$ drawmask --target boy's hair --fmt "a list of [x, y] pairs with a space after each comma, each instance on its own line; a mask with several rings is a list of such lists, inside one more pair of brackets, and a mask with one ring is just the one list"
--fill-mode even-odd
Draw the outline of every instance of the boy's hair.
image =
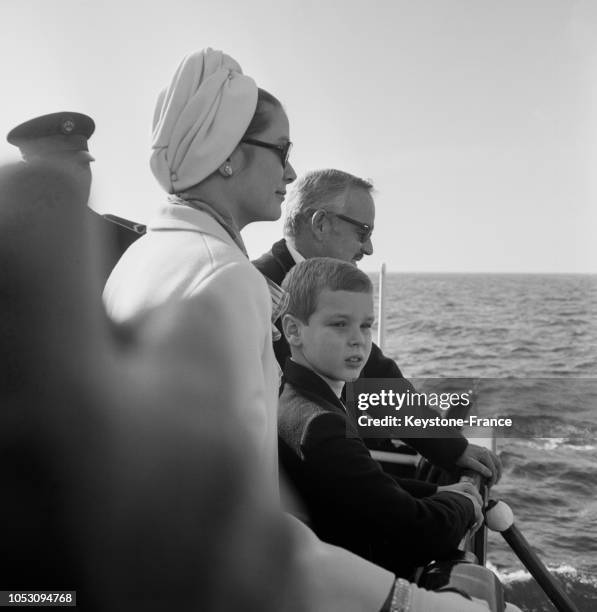
[[311, 315], [316, 311], [319, 295], [324, 289], [335, 291], [347, 291], [365, 293], [370, 293], [374, 290], [371, 281], [367, 275], [352, 264], [337, 259], [326, 257], [315, 257], [299, 263], [292, 268], [283, 281], [282, 286], [289, 294], [290, 298], [289, 305], [284, 314], [291, 314], [306, 324]]

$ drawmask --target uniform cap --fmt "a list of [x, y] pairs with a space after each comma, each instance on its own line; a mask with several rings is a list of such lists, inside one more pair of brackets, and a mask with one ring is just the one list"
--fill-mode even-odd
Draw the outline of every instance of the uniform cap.
[[94, 159], [89, 153], [87, 142], [95, 130], [95, 122], [88, 116], [81, 113], [64, 111], [36, 117], [17, 126], [10, 131], [7, 136], [7, 142], [19, 148], [24, 159], [47, 157], [63, 154], [83, 152], [90, 161]]

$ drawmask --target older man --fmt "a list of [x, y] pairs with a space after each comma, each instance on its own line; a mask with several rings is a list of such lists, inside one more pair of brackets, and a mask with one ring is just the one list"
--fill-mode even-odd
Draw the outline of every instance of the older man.
[[[287, 199], [283, 239], [275, 243], [269, 252], [263, 255], [252, 263], [267, 277], [279, 285], [295, 264], [312, 257], [332, 257], [356, 264], [359, 260], [373, 252], [372, 237], [375, 215], [375, 205], [371, 194], [373, 187], [371, 183], [348, 173], [333, 169], [310, 171], [295, 182]], [[410, 439], [409, 444], [435, 465], [447, 468], [455, 466], [476, 471], [495, 483], [501, 475], [501, 464], [499, 458], [488, 450], [472, 444], [454, 430], [447, 439]], [[365, 378], [404, 378], [396, 362], [384, 355], [379, 347], [373, 344], [370, 357], [361, 374]], [[283, 336], [273, 344], [276, 356], [282, 368], [290, 352], [287, 342]], [[430, 416], [437, 416], [434, 411]]]

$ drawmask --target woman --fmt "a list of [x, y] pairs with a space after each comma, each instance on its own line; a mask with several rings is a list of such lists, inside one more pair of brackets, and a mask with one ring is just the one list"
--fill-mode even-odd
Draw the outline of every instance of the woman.
[[[109, 314], [117, 321], [126, 322], [173, 300], [184, 300], [198, 312], [211, 312], [210, 325], [235, 342], [234, 361], [230, 366], [227, 393], [237, 397], [239, 436], [247, 436], [257, 448], [263, 464], [255, 475], [255, 488], [277, 498], [277, 445], [276, 416], [279, 374], [272, 347], [272, 297], [277, 305], [282, 295], [273, 285], [270, 293], [263, 277], [249, 262], [239, 231], [250, 222], [278, 219], [287, 185], [297, 177], [287, 157], [291, 148], [288, 119], [278, 100], [256, 86], [233, 59], [218, 51], [207, 49], [185, 57], [168, 88], [160, 95], [155, 111], [151, 168], [156, 178], [171, 197], [148, 228], [148, 233], [127, 251], [109, 278], [104, 295]], [[412, 600], [412, 610], [424, 610], [438, 599], [442, 610], [457, 600], [454, 611], [486, 610], [452, 593], [438, 595], [412, 588], [405, 581], [395, 581], [391, 574], [343, 550], [320, 542], [303, 524], [288, 517], [289, 529], [294, 545], [293, 562], [302, 585], [306, 610], [343, 610], [366, 611], [410, 609], [400, 604]], [[192, 363], [194, 353], [210, 349], [195, 344], [184, 321], [170, 321], [171, 328], [156, 331], [182, 340], [181, 346]]]
[[276, 438], [277, 365], [268, 345], [270, 330], [266, 313], [271, 312], [271, 301], [260, 273], [249, 264], [239, 230], [252, 221], [279, 219], [287, 184], [297, 178], [287, 158], [290, 147], [288, 119], [279, 102], [267, 92], [257, 89], [252, 79], [243, 75], [236, 61], [221, 53], [210, 49], [185, 57], [170, 86], [159, 97], [154, 120], [154, 139], [151, 167], [158, 181], [173, 197], [163, 206], [143, 237], [128, 250], [110, 276], [104, 294], [109, 316], [118, 321], [126, 321], [168, 301], [194, 297], [216, 304], [221, 314], [219, 321], [235, 339], [239, 368], [235, 373], [238, 377], [239, 405], [245, 410], [240, 423], [252, 430], [251, 437], [260, 443], [272, 486], [277, 481]]

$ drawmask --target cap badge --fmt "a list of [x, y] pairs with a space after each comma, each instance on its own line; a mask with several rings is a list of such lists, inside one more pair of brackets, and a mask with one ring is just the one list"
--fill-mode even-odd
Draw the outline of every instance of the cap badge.
[[73, 120], [71, 119], [66, 119], [66, 120], [62, 122], [61, 129], [61, 130], [64, 134], [68, 134], [72, 133], [75, 128], [75, 124]]

